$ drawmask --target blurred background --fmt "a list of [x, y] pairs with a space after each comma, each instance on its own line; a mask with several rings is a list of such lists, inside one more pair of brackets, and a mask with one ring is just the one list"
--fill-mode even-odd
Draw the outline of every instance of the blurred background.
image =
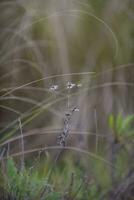
[[[17, 0], [0, 0], [0, 7], [0, 96], [0, 137], [1, 143], [13, 136], [19, 136], [22, 128], [24, 134], [28, 135], [24, 140], [26, 149], [44, 146], [56, 145], [57, 135], [62, 132], [64, 125], [65, 113], [76, 107], [78, 111], [73, 113], [71, 120], [71, 133], [69, 137], [68, 145], [83, 148], [87, 148], [94, 151], [99, 145], [110, 133], [107, 120], [109, 115], [121, 113], [124, 116], [134, 113], [134, 94], [133, 90], [134, 84], [134, 18], [134, 4], [133, 0], [113, 0], [111, 1], [103, 0]], [[11, 143], [11, 151], [16, 152], [20, 148]], [[19, 123], [21, 119], [21, 127]]]

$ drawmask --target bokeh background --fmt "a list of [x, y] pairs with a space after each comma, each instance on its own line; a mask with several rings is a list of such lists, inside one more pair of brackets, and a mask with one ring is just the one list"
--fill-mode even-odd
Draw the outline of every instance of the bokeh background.
[[[33, 148], [40, 146], [56, 145], [56, 139], [58, 134], [62, 131], [63, 127], [65, 112], [72, 108], [76, 107], [80, 110], [74, 113], [71, 120], [71, 132], [68, 143], [74, 147], [87, 148], [94, 152], [96, 148], [101, 148], [100, 143], [105, 142], [105, 138], [110, 132], [107, 121], [109, 115], [121, 113], [124, 116], [134, 113], [134, 58], [134, 16], [133, 12], [134, 8], [134, 4], [133, 0], [114, 0], [110, 1], [106, 0], [13, 0], [8, 1], [1, 0], [0, 5], [0, 93], [0, 138], [2, 143], [13, 136], [20, 135], [20, 129], [18, 119], [21, 119], [23, 134], [35, 134], [25, 138], [25, 148]], [[19, 150], [16, 143], [11, 144], [11, 152], [15, 152]], [[68, 90], [67, 85], [68, 81], [76, 85], [73, 89]], [[53, 91], [53, 86], [58, 87]]]

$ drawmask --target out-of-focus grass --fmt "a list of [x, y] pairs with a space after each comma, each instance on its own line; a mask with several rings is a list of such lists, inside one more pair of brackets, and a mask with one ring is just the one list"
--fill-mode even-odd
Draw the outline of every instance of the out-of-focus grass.
[[[47, 158], [41, 158], [35, 162], [32, 161], [25, 165], [26, 168], [22, 171], [18, 171], [18, 167], [11, 158], [7, 160], [6, 168], [4, 171], [4, 177], [1, 173], [1, 177], [0, 186], [11, 196], [13, 196], [20, 200], [30, 199], [29, 200], [34, 198], [38, 199], [44, 199], [42, 200], [49, 199], [53, 200], [64, 199], [73, 199], [82, 200], [83, 198], [86, 200], [90, 199], [95, 200], [101, 199], [102, 196], [110, 190], [112, 186], [111, 177], [110, 173], [109, 168], [106, 164], [100, 161], [92, 159], [86, 159], [86, 164], [76, 158], [71, 154], [64, 157], [58, 162], [54, 168], [53, 167], [54, 163]], [[116, 165], [114, 169], [116, 175], [116, 179], [119, 181], [124, 177], [128, 166], [127, 161], [127, 155], [119, 155], [117, 161]], [[48, 175], [51, 169], [52, 170], [51, 175], [48, 180]], [[41, 198], [42, 190], [43, 192], [45, 188], [45, 191]], [[30, 168], [31, 163], [34, 165]], [[3, 169], [1, 168], [2, 172], [3, 174]]]
[[[54, 154], [48, 150], [56, 149], [49, 147], [47, 152], [45, 148], [35, 150], [39, 153], [29, 159], [25, 156], [25, 151], [17, 154], [22, 159], [23, 154], [23, 163], [18, 159], [13, 160], [9, 155], [6, 156], [5, 152], [1, 151], [1, 164], [0, 185], [2, 189], [7, 193], [3, 194], [13, 196], [21, 200], [28, 199], [30, 200], [34, 198], [43, 199], [75, 199], [82, 200], [84, 195], [86, 195], [85, 199], [90, 198], [94, 200], [102, 197], [108, 193], [115, 184], [119, 184], [130, 170], [133, 168], [133, 163], [130, 163], [133, 155], [133, 115], [124, 117], [120, 114], [116, 116], [110, 114], [108, 121], [109, 121], [109, 125], [112, 130], [112, 138], [111, 143], [109, 143], [107, 151], [104, 151], [103, 146], [101, 146], [101, 151], [93, 153], [76, 148], [70, 147], [69, 146], [65, 147], [66, 151], [62, 153], [59, 160], [55, 162], [56, 153]], [[29, 152], [35, 151], [31, 149]], [[24, 164], [23, 168], [22, 168], [21, 164]], [[58, 147], [56, 152], [58, 153]], [[108, 154], [109, 151], [112, 154]], [[54, 157], [52, 159], [52, 153]]]
[[[48, 182], [47, 176], [49, 171], [47, 168], [47, 174], [45, 171], [47, 167], [47, 162], [40, 163], [38, 167], [31, 169], [26, 168], [22, 171], [16, 172], [18, 171], [12, 159], [9, 159], [7, 163], [5, 176], [1, 185], [2, 188], [11, 196], [13, 196], [20, 200], [37, 198], [39, 199], [50, 199], [52, 200], [61, 198], [66, 199], [83, 199], [83, 197], [86, 199], [90, 198], [94, 200], [100, 196], [105, 187], [105, 191], [108, 187], [106, 187], [98, 181], [98, 173], [95, 178], [93, 171], [91, 169], [90, 174], [88, 171], [84, 171], [80, 166], [76, 166], [71, 157], [67, 157], [64, 161], [61, 161], [59, 165], [56, 166], [53, 170], [51, 177]], [[49, 170], [52, 167], [53, 163], [49, 163]], [[41, 198], [42, 191], [46, 188], [44, 195], [43, 194]], [[105, 180], [103, 178], [103, 183]]]
[[[18, 119], [21, 118], [23, 132], [32, 131], [36, 128], [46, 128], [62, 130], [64, 113], [66, 112], [68, 99], [71, 108], [75, 106], [79, 107], [80, 112], [74, 116], [71, 124], [78, 134], [71, 136], [72, 147], [65, 150], [70, 153], [64, 153], [59, 162], [53, 167], [54, 163], [50, 158], [52, 152], [46, 154], [47, 158], [42, 156], [34, 162], [32, 154], [29, 154], [25, 161], [25, 170], [22, 172], [19, 168], [18, 159], [3, 161], [1, 170], [1, 178], [0, 185], [12, 195], [20, 195], [16, 197], [22, 199], [27, 195], [26, 199], [33, 198], [33, 190], [38, 193], [36, 199], [38, 199], [42, 189], [43, 184], [48, 185], [45, 199], [53, 200], [66, 199], [97, 200], [107, 192], [115, 185], [119, 183], [133, 165], [131, 162], [133, 153], [133, 118], [132, 114], [134, 110], [133, 101], [134, 103], [133, 91], [134, 83], [133, 56], [134, 48], [133, 43], [134, 39], [133, 12], [133, 0], [124, 1], [120, 0], [107, 1], [103, 0], [82, 0], [78, 1], [74, 0], [67, 1], [59, 0], [55, 1], [13, 0], [11, 1], [0, 1], [0, 24], [1, 28], [0, 43], [1, 48], [0, 55], [0, 115], [1, 119], [0, 124], [0, 143], [6, 142], [4, 156], [3, 154], [2, 143], [0, 147], [0, 158], [4, 157], [9, 154], [16, 153], [19, 148], [19, 139], [10, 144], [11, 137], [20, 135]], [[56, 141], [50, 133], [45, 137], [38, 133], [36, 137], [25, 137], [25, 150], [32, 149], [51, 144], [56, 146]], [[83, 86], [68, 93], [65, 88], [69, 80], [76, 84], [79, 83]], [[58, 85], [59, 89], [55, 92], [50, 91], [51, 86]], [[107, 122], [107, 117], [112, 113], [109, 119], [110, 131]], [[48, 175], [52, 168], [53, 169], [49, 181]], [[82, 148], [74, 153], [76, 149]], [[124, 113], [119, 116], [118, 113]]]
[[[132, 146], [129, 146], [129, 150], [125, 145], [128, 143], [119, 143], [123, 140], [117, 140], [117, 138], [114, 138], [108, 151], [112, 151], [112, 156], [111, 163], [104, 160], [107, 159], [108, 153], [103, 151], [99, 152], [97, 156], [94, 154], [89, 154], [89, 156], [83, 154], [84, 151], [78, 155], [74, 153], [64, 152], [56, 163], [49, 152], [39, 152], [39, 156], [36, 155], [36, 159], [25, 160], [25, 164], [23, 169], [20, 168], [21, 163], [18, 162], [18, 158], [16, 161], [11, 158], [2, 158], [1, 163], [0, 186], [4, 192], [5, 200], [7, 195], [9, 195], [11, 199], [15, 197], [20, 200], [30, 199], [29, 200], [35, 199], [47, 200], [45, 199], [56, 200], [62, 199], [66, 200], [71, 199], [83, 200], [83, 198], [86, 200], [90, 199], [92, 200], [105, 199], [109, 199], [109, 193], [116, 184], [118, 185], [125, 177], [129, 171], [134, 165], [129, 163], [133, 152]], [[121, 130], [123, 131], [122, 137], [126, 138], [127, 134], [132, 133], [133, 129], [132, 124], [133, 120], [133, 116], [129, 116], [123, 119], [123, 118], [120, 114], [115, 118], [112, 114], [109, 118], [109, 124], [113, 130], [113, 137], [117, 136], [118, 133], [121, 134]], [[130, 139], [133, 143], [133, 138], [132, 134]], [[122, 124], [122, 120], [126, 122]], [[116, 123], [116, 129], [114, 128]], [[121, 129], [122, 125], [124, 127]], [[116, 131], [116, 136], [115, 133], [115, 129]]]

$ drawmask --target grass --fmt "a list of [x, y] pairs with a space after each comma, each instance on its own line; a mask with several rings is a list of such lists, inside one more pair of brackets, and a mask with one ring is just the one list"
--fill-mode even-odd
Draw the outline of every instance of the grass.
[[[49, 181], [50, 183], [49, 182], [48, 184], [46, 171], [47, 171], [48, 174], [48, 169], [46, 170], [47, 166], [46, 162], [41, 164], [43, 164], [43, 166], [39, 168], [41, 169], [32, 169], [31, 172], [29, 167], [29, 169], [25, 169], [22, 171], [17, 172], [18, 170], [15, 165], [13, 160], [9, 159], [7, 163], [6, 176], [5, 180], [3, 181], [3, 185], [5, 190], [8, 194], [12, 195], [18, 199], [31, 199], [35, 198], [42, 199], [61, 199], [59, 198], [68, 199], [83, 199], [83, 195], [86, 191], [86, 195], [85, 199], [88, 199], [91, 195], [91, 199], [95, 199], [95, 195], [99, 197], [99, 193], [97, 187], [95, 183], [95, 180], [91, 179], [88, 180], [88, 177], [84, 176], [82, 170], [78, 168], [74, 167], [74, 163], [70, 164], [71, 160], [67, 162], [67, 161], [60, 163], [60, 166], [53, 169], [53, 172]], [[45, 192], [43, 194], [43, 192], [44, 187], [45, 188]], [[75, 173], [72, 172], [72, 176], [71, 173], [72, 169]], [[51, 163], [50, 167], [53, 164]]]
[[[97, 155], [88, 151], [60, 144], [56, 148], [56, 146], [37, 149], [32, 149], [28, 151], [24, 150], [24, 136], [22, 130], [21, 124], [19, 121], [19, 125], [21, 132], [21, 136], [19, 137], [23, 142], [21, 142], [22, 151], [8, 157], [7, 158], [5, 153], [1, 152], [1, 171], [0, 186], [2, 189], [3, 196], [0, 197], [5, 200], [9, 195], [11, 199], [26, 200], [38, 199], [47, 200], [45, 199], [56, 200], [62, 199], [66, 200], [75, 199], [79, 200], [88, 199], [94, 200], [105, 199], [110, 199], [110, 192], [114, 186], [120, 184], [125, 178], [134, 165], [129, 165], [129, 159], [131, 159], [132, 148], [129, 144], [129, 150], [125, 148], [124, 144], [120, 146], [121, 140], [112, 143], [111, 149], [113, 154], [114, 159], [108, 162], [106, 159], [107, 154], [102, 151], [101, 155]], [[117, 116], [113, 122], [114, 117], [112, 114], [109, 118], [110, 125], [113, 129], [114, 121], [117, 126], [116, 133], [121, 134], [121, 129], [124, 139], [130, 131], [132, 133], [131, 123], [133, 122], [133, 116], [129, 116], [123, 119], [121, 115]], [[39, 158], [36, 154], [28, 163], [28, 158], [25, 158], [26, 154], [32, 153], [33, 152], [39, 152]], [[49, 150], [53, 150], [57, 149], [57, 153], [52, 160]], [[126, 121], [121, 125], [121, 120]], [[78, 151], [80, 155], [78, 157], [77, 153]], [[134, 138], [130, 134], [131, 139]], [[46, 155], [46, 150], [49, 152]], [[18, 155], [21, 159], [18, 160]], [[120, 127], [123, 125], [123, 128]], [[124, 127], [124, 123], [126, 126]], [[64, 138], [65, 140], [68, 138]], [[24, 164], [22, 168], [23, 162]]]
[[112, 1], [77, 0], [63, 1], [36, 1], [15, 0], [9, 1], [1, 0], [0, 5], [0, 24], [1, 28], [0, 43], [1, 48], [0, 55], [0, 165], [0, 200], [98, 200], [133, 200], [134, 181], [133, 150], [134, 141], [133, 90], [134, 85], [133, 56], [133, 4], [131, 0], [122, 2], [122, 0]]
[[[1, 139], [1, 184], [3, 199], [8, 197], [12, 199], [25, 200], [39, 199], [44, 200], [48, 199], [53, 200], [72, 200], [76, 199], [78, 200], [89, 199], [93, 200], [110, 199], [113, 194], [114, 197], [116, 191], [115, 186], [118, 187], [127, 176], [128, 173], [133, 169], [133, 165], [130, 165], [129, 162], [132, 158], [133, 154], [133, 122], [134, 116], [132, 115], [124, 116], [120, 114], [117, 115], [111, 114], [107, 120], [110, 128], [111, 128], [111, 134], [107, 135], [99, 135], [97, 114], [96, 109], [94, 114], [95, 126], [95, 133], [86, 132], [88, 136], [92, 135], [95, 140], [95, 148], [91, 151], [87, 148], [82, 149], [78, 147], [68, 145], [68, 140], [73, 133], [71, 129], [75, 120], [73, 116], [75, 116], [75, 108], [81, 114], [81, 108], [77, 107], [72, 109], [70, 107], [75, 98], [86, 91], [97, 89], [103, 87], [121, 84], [117, 82], [112, 83], [108, 83], [97, 86], [85, 87], [85, 86], [73, 92], [73, 88], [65, 85], [63, 90], [59, 89], [58, 95], [55, 91], [46, 90], [51, 93], [52, 97], [47, 99], [48, 103], [44, 101], [36, 105], [24, 113], [0, 132], [6, 134]], [[54, 132], [50, 129], [44, 129], [44, 133], [37, 132], [25, 133], [24, 129], [27, 124], [32, 121], [43, 112], [57, 103], [61, 103], [63, 100], [67, 105], [67, 112], [64, 112], [62, 129], [55, 130]], [[28, 148], [28, 144], [25, 145], [28, 138], [34, 135], [42, 135], [48, 133], [52, 132], [56, 134], [59, 141], [57, 146], [57, 140], [55, 140], [54, 146], [47, 146]], [[12, 144], [19, 144], [21, 149], [12, 153]], [[80, 131], [74, 131], [75, 133], [80, 135], [84, 132]], [[5, 96], [19, 88], [16, 88], [8, 92]], [[103, 144], [107, 145], [107, 149], [103, 148]], [[8, 132], [9, 127], [13, 127], [13, 129]], [[19, 131], [19, 135], [13, 136], [13, 135]], [[132, 192], [128, 191], [128, 195]], [[27, 161], [30, 157], [30, 162]], [[75, 87], [76, 83], [72, 85]], [[100, 143], [100, 137], [102, 140]]]

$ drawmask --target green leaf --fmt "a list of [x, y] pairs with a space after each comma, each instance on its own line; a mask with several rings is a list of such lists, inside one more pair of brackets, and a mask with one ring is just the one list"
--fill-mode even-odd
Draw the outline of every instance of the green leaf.
[[122, 128], [123, 118], [121, 114], [122, 113], [118, 114], [117, 118], [116, 119], [116, 129], [117, 133], [120, 133]]
[[110, 128], [113, 129], [114, 127], [115, 121], [114, 123], [115, 120], [113, 114], [111, 114], [108, 119], [108, 123]]
[[134, 115], [129, 115], [131, 116], [126, 117], [123, 121], [121, 129], [122, 132], [129, 131], [131, 128], [132, 123], [134, 120]]

